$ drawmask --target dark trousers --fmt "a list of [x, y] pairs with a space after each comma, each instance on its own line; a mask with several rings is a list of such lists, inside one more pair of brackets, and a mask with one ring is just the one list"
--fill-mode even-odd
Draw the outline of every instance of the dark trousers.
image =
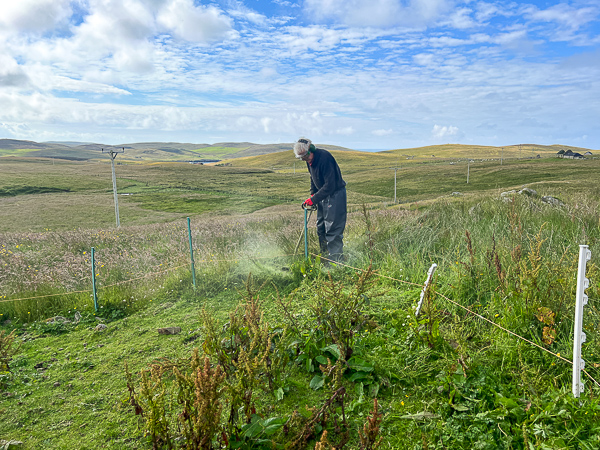
[[317, 219], [316, 224], [318, 237], [322, 255], [327, 258], [336, 261], [341, 261], [343, 256], [343, 233], [345, 228], [347, 215], [347, 202], [346, 189], [342, 188], [323, 200], [317, 204]]

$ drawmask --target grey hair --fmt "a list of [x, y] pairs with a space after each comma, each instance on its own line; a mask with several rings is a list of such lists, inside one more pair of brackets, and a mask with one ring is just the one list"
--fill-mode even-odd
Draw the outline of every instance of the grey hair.
[[306, 155], [310, 150], [311, 144], [312, 146], [312, 142], [310, 139], [304, 138], [300, 138], [294, 145], [294, 149], [293, 147], [294, 153], [296, 158], [300, 159]]

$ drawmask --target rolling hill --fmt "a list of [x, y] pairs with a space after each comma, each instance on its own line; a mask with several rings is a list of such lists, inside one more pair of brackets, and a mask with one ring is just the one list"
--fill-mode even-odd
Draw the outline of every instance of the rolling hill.
[[[0, 156], [44, 158], [55, 158], [78, 161], [105, 159], [107, 155], [102, 155], [102, 150], [124, 151], [123, 155], [119, 155], [119, 160], [140, 162], [217, 160], [234, 159], [242, 157], [257, 156], [291, 150], [293, 143], [268, 144], [264, 145], [247, 142], [223, 142], [212, 144], [203, 144], [168, 142], [146, 142], [115, 145], [109, 145], [94, 143], [61, 141], [40, 143], [31, 141], [7, 139], [0, 139]], [[323, 145], [324, 148], [334, 150], [350, 150], [342, 147]]]
[[[258, 144], [247, 142], [223, 142], [212, 144], [204, 144], [169, 142], [146, 142], [111, 145], [77, 142], [39, 142], [10, 139], [0, 139], [0, 157], [54, 158], [77, 161], [102, 160], [108, 157], [101, 152], [106, 150], [125, 151], [119, 157], [119, 161], [148, 162], [162, 162], [216, 160], [228, 160], [226, 164], [262, 167], [293, 166], [292, 143]], [[502, 147], [454, 144], [439, 145], [374, 152], [357, 151], [338, 146], [317, 144], [319, 147], [336, 152], [344, 152], [341, 157], [361, 166], [373, 164], [375, 158], [393, 166], [415, 162], [433, 162], [445, 159], [533, 158], [554, 156], [559, 150], [570, 150], [584, 154], [589, 149], [562, 145], [553, 145], [549, 146], [532, 144], [511, 145]], [[272, 155], [268, 160], [261, 158], [252, 162], [252, 156]]]

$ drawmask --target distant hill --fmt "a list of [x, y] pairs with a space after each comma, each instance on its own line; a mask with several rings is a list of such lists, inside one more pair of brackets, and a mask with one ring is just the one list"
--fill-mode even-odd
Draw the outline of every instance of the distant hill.
[[83, 145], [90, 144], [89, 142], [69, 141], [46, 141], [48, 142], [44, 142], [44, 144], [55, 144], [64, 145], [69, 147], [73, 147]]
[[526, 158], [539, 156], [547, 156], [555, 154], [560, 150], [570, 150], [583, 153], [589, 149], [582, 148], [557, 144], [548, 146], [547, 145], [527, 144], [508, 145], [502, 147], [456, 144], [445, 144], [443, 145], [436, 145], [414, 148], [399, 149], [383, 151], [377, 153], [386, 154], [391, 154], [408, 158], [412, 157], [423, 158], [445, 157], [458, 158], [483, 158], [515, 157]]
[[0, 150], [6, 150], [29, 149], [41, 149], [60, 148], [67, 149], [70, 148], [66, 145], [56, 143], [39, 143], [32, 141], [21, 140], [5, 139], [0, 139]]
[[[168, 142], [147, 142], [113, 145], [85, 142], [60, 141], [39, 143], [31, 141], [4, 139], [0, 139], [0, 156], [30, 157], [43, 158], [55, 158], [80, 161], [102, 159], [107, 157], [101, 151], [125, 151], [117, 157], [122, 161], [194, 161], [206, 159], [215, 160], [235, 159], [240, 157], [257, 156], [291, 150], [294, 143], [272, 144], [265, 145], [246, 142], [223, 142], [212, 144], [203, 144]], [[337, 150], [349, 150], [342, 147], [323, 145], [322, 148]]]
[[[233, 160], [266, 155], [285, 154], [269, 159], [268, 165], [277, 165], [280, 158], [282, 164], [287, 164], [294, 143], [260, 144], [245, 142], [223, 142], [212, 144], [204, 144], [169, 142], [146, 142], [115, 145], [63, 141], [38, 143], [33, 141], [6, 139], [0, 139], [0, 156], [51, 158], [83, 161], [104, 159], [108, 157], [102, 151], [125, 151], [118, 157], [120, 161], [135, 161], [139, 162], [164, 161]], [[518, 158], [547, 157], [552, 156], [560, 150], [571, 150], [582, 154], [589, 150], [585, 148], [561, 145], [548, 146], [532, 144], [511, 145], [500, 147], [454, 144], [446, 144], [414, 148], [400, 149], [377, 152], [366, 152], [354, 151], [358, 154], [380, 156], [390, 158], [390, 164], [397, 165], [402, 160], [413, 159], [422, 161], [443, 158]], [[333, 151], [354, 152], [350, 149], [337, 146], [316, 144], [320, 147]], [[266, 164], [257, 160], [256, 164]]]

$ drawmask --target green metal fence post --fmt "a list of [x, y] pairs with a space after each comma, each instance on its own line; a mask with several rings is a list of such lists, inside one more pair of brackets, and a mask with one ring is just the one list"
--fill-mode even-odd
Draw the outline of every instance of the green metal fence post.
[[96, 283], [95, 262], [95, 251], [94, 247], [91, 247], [91, 257], [92, 273], [93, 295], [94, 305], [96, 313], [98, 310], [98, 301]]
[[188, 227], [189, 241], [191, 260], [191, 265], [192, 277], [194, 289], [196, 289], [196, 285], [195, 268], [193, 252], [192, 238], [191, 231], [190, 219], [188, 216], [187, 221]]

